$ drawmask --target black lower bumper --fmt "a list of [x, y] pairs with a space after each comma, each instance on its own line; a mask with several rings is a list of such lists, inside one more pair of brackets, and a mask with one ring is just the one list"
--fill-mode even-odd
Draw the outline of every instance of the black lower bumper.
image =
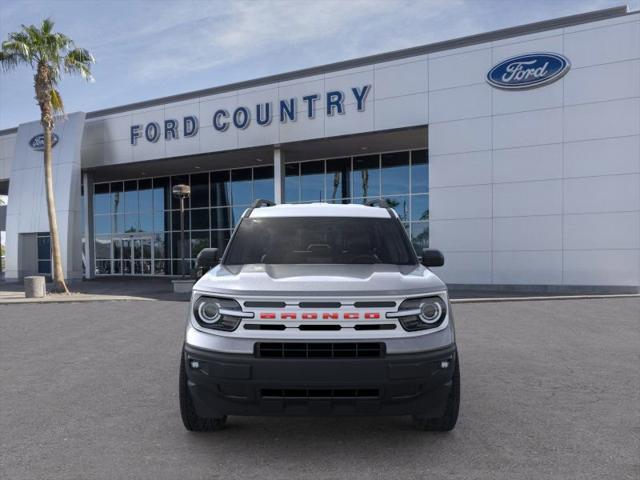
[[187, 384], [197, 412], [201, 417], [217, 417], [223, 415], [296, 415], [305, 416], [328, 415], [419, 415], [425, 417], [437, 417], [442, 416], [451, 387], [456, 355], [456, 345], [434, 351], [397, 355], [387, 355], [381, 358], [334, 359], [301, 359], [257, 358], [252, 355], [225, 354], [198, 349], [185, 345], [184, 349]]

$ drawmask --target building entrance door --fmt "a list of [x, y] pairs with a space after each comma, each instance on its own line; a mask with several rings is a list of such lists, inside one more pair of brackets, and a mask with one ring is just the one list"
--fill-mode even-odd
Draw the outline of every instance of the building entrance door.
[[114, 266], [113, 273], [123, 275], [153, 275], [153, 260], [152, 237], [138, 237], [128, 236], [114, 239]]

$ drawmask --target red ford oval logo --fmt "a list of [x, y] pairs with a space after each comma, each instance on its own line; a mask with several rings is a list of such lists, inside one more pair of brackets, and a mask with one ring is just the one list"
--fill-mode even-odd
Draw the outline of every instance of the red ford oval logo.
[[[44, 134], [38, 134], [31, 138], [29, 144], [34, 150], [39, 151], [44, 151], [45, 145]], [[51, 144], [52, 148], [58, 143], [59, 137], [54, 133], [52, 133]]]
[[568, 59], [560, 54], [550, 53], [534, 53], [513, 57], [505, 60], [492, 68], [487, 75], [487, 82], [494, 87], [502, 89], [512, 90], [533, 88], [545, 85], [559, 79], [567, 73], [570, 67], [570, 63]]

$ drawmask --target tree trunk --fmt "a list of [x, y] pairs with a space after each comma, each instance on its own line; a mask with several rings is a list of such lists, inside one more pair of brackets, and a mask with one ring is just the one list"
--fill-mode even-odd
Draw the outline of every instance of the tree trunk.
[[48, 125], [44, 125], [44, 139], [45, 143], [44, 156], [44, 162], [45, 180], [47, 203], [48, 217], [50, 229], [52, 258], [53, 291], [70, 293], [66, 285], [63, 271], [57, 223], [57, 219], [55, 207], [55, 201], [53, 189], [51, 140], [52, 128]]

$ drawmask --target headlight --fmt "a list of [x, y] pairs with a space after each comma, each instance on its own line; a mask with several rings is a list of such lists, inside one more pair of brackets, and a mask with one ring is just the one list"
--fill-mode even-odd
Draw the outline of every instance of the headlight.
[[195, 318], [199, 325], [205, 328], [227, 331], [232, 331], [236, 329], [245, 313], [241, 311], [241, 307], [235, 300], [210, 297], [203, 296], [197, 299], [193, 306], [193, 313]]
[[442, 324], [446, 316], [447, 311], [447, 307], [445, 302], [440, 296], [429, 297], [405, 300], [400, 306], [399, 311], [392, 316], [397, 317], [404, 329], [408, 331], [415, 331], [435, 328]]

